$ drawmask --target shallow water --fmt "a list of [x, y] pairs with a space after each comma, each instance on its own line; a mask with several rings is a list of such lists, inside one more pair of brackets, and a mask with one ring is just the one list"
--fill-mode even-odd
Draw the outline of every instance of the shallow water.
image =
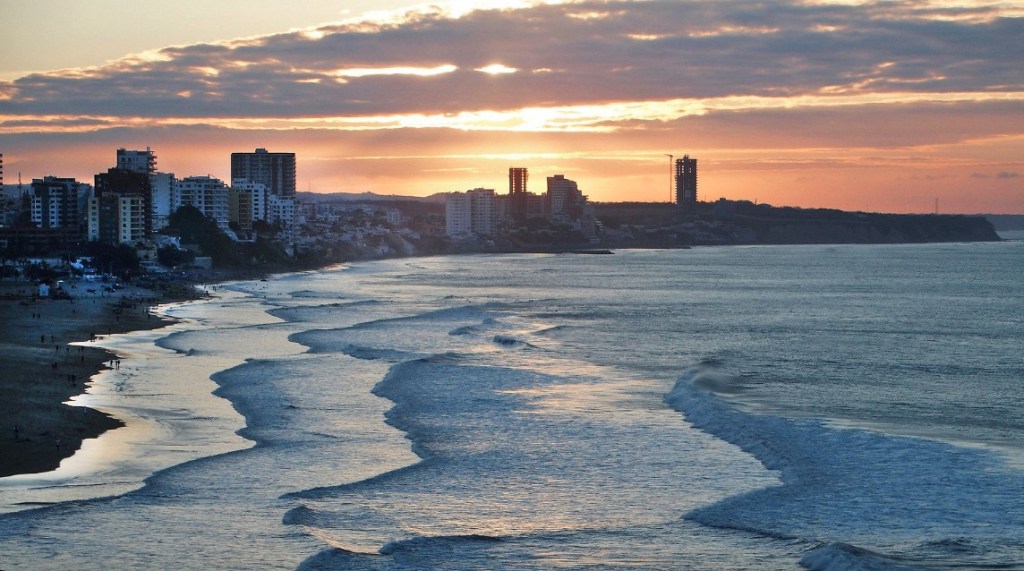
[[[133, 439], [101, 438], [58, 479], [31, 484], [0, 479], [0, 502], [17, 511], [0, 517], [0, 568], [55, 568], [85, 562], [98, 568], [591, 568], [1012, 568], [1024, 560], [1024, 450], [1024, 342], [1024, 243], [993, 244], [770, 247], [618, 252], [615, 256], [551, 255], [463, 256], [384, 261], [232, 285], [223, 298], [170, 310], [190, 319], [154, 349], [150, 338], [127, 335], [124, 358], [121, 374], [100, 380], [89, 406], [121, 406], [135, 415]], [[12, 504], [29, 499], [54, 505], [30, 511]], [[166, 381], [184, 396], [170, 398]]]

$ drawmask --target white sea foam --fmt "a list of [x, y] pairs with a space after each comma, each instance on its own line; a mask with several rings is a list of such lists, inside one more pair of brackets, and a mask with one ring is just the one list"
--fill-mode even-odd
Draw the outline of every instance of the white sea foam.
[[[120, 361], [119, 367], [102, 371], [93, 377], [87, 393], [71, 399], [74, 405], [97, 409], [125, 423], [124, 427], [106, 432], [96, 439], [87, 439], [76, 453], [63, 461], [58, 469], [49, 473], [21, 475], [0, 479], [0, 511], [17, 511], [33, 504], [45, 504], [120, 494], [142, 487], [145, 479], [156, 471], [194, 459], [249, 447], [251, 443], [234, 434], [244, 422], [227, 401], [212, 395], [217, 386], [209, 378], [216, 372], [240, 363], [244, 357], [220, 347], [217, 351], [191, 355], [157, 346], [164, 339], [187, 339], [191, 335], [199, 335], [204, 326], [193, 315], [208, 315], [234, 302], [230, 298], [164, 307], [163, 311], [184, 321], [164, 328], [105, 336], [95, 342], [81, 344], [102, 347], [114, 353]], [[226, 335], [222, 329], [207, 336], [208, 340]], [[253, 322], [267, 321], [265, 317], [254, 317]]]
[[[855, 561], [854, 566], [890, 565], [895, 559], [883, 553], [906, 551], [909, 545], [937, 544], [955, 537], [967, 544], [1001, 538], [1007, 558], [1024, 547], [1018, 532], [1024, 528], [1024, 474], [1002, 463], [998, 457], [980, 450], [957, 448], [941, 442], [909, 437], [895, 437], [863, 430], [830, 428], [821, 421], [745, 413], [702, 387], [726, 385], [721, 374], [698, 366], [685, 373], [667, 399], [696, 426], [735, 444], [757, 457], [769, 468], [780, 472], [782, 485], [737, 496], [691, 511], [686, 517], [703, 524], [834, 545], [807, 556], [805, 564], [814, 568], [842, 569], [845, 562]], [[922, 547], [914, 556], [924, 561], [936, 556]], [[1001, 558], [998, 553], [988, 552], [984, 559]]]
[[[228, 290], [246, 293], [217, 306], [195, 305], [196, 322], [207, 328], [169, 337], [166, 365], [180, 377], [198, 375], [175, 363], [234, 356], [235, 364], [213, 376], [218, 390], [246, 420], [242, 434], [256, 445], [161, 470], [133, 493], [0, 515], [0, 567], [61, 569], [88, 563], [98, 568], [396, 569], [721, 568], [1011, 568], [1022, 559], [1022, 473], [986, 449], [950, 445], [950, 432], [969, 442], [1024, 442], [1017, 406], [1024, 369], [1016, 344], [1024, 337], [1024, 289], [1008, 268], [1024, 267], [1024, 247], [990, 246], [699, 249], [683, 252], [620, 252], [615, 256], [481, 256], [396, 260], [232, 285]], [[934, 418], [944, 419], [929, 439], [891, 436], [930, 427]], [[859, 420], [871, 421], [875, 431], [841, 428]], [[200, 414], [188, 421], [200, 425], [216, 415]], [[704, 364], [678, 380], [687, 363]], [[209, 399], [209, 387], [191, 397]]]

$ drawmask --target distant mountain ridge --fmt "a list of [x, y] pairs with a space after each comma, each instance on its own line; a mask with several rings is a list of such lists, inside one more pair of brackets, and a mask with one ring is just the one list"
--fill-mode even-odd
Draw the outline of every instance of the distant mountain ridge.
[[309, 202], [334, 202], [338, 201], [357, 202], [416, 202], [443, 203], [449, 193], [436, 193], [426, 197], [398, 195], [386, 195], [369, 192], [356, 193], [344, 192], [327, 193], [307, 192], [297, 192], [296, 196], [300, 201]]

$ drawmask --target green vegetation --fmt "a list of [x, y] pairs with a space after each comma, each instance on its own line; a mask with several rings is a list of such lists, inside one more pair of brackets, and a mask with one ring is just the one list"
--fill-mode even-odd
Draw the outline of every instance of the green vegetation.
[[[188, 250], [197, 249], [200, 255], [210, 257], [215, 268], [238, 268], [258, 264], [272, 266], [277, 269], [287, 269], [292, 267], [294, 261], [275, 238], [280, 228], [264, 223], [256, 227], [258, 238], [251, 242], [237, 242], [227, 235], [212, 218], [204, 216], [201, 211], [191, 206], [183, 206], [170, 216], [168, 227], [164, 230], [165, 234], [178, 236], [183, 246]], [[173, 254], [162, 247], [157, 253], [162, 264], [172, 266], [182, 263], [190, 262], [194, 254]]]
[[86, 256], [92, 258], [93, 264], [100, 272], [114, 275], [126, 280], [141, 273], [139, 256], [135, 248], [124, 244], [112, 245], [93, 241], [85, 245], [82, 253]]

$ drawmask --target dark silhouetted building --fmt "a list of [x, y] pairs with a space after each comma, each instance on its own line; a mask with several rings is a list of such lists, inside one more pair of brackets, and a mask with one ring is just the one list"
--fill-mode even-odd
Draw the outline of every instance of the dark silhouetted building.
[[38, 228], [65, 228], [74, 230], [84, 236], [86, 216], [91, 188], [88, 184], [80, 183], [73, 178], [64, 178], [49, 176], [40, 179], [34, 179], [31, 186], [31, 220]]
[[675, 179], [676, 201], [677, 206], [691, 211], [695, 208], [697, 200], [697, 159], [692, 159], [687, 155], [682, 158], [676, 159], [675, 164]]
[[577, 182], [567, 179], [561, 173], [547, 178], [547, 213], [553, 219], [560, 222], [569, 222], [577, 220], [582, 216], [587, 199], [578, 188]]
[[259, 147], [255, 152], [249, 153], [240, 152], [231, 154], [231, 180], [245, 179], [251, 182], [265, 185], [271, 195], [287, 198], [294, 197], [296, 193], [296, 160], [295, 153], [272, 153]]
[[152, 187], [150, 173], [112, 168], [106, 172], [95, 175], [94, 197], [89, 201], [88, 226], [88, 235], [90, 240], [96, 240], [107, 243], [133, 243], [148, 239], [153, 234], [152, 205]]
[[528, 173], [528, 169], [524, 167], [509, 167], [509, 208], [511, 216], [516, 219], [521, 221], [527, 218], [530, 206], [530, 199], [527, 191]]

